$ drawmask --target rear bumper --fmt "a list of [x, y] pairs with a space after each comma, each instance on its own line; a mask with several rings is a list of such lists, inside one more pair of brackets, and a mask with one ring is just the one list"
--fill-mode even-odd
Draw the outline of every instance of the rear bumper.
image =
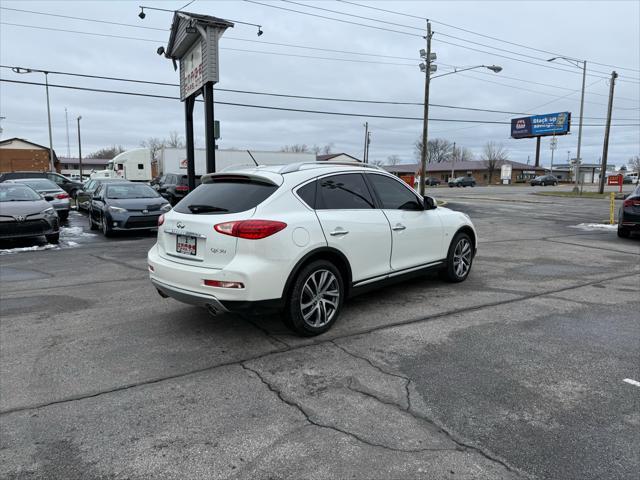
[[212, 313], [216, 314], [228, 312], [227, 308], [214, 296], [192, 291], [166, 284], [152, 277], [151, 281], [156, 288], [158, 290], [165, 295], [173, 298], [183, 303], [205, 307]]

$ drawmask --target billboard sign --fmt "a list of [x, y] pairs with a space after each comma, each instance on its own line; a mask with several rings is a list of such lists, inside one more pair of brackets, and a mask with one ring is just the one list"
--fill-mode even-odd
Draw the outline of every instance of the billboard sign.
[[571, 116], [571, 112], [560, 112], [550, 114], [538, 115], [513, 119], [511, 121], [511, 137], [516, 139], [521, 138], [529, 138], [541, 136], [560, 135], [565, 135], [569, 133]]

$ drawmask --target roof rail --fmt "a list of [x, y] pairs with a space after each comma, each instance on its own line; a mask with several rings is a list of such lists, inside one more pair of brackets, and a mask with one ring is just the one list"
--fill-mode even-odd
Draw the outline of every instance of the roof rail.
[[283, 174], [295, 172], [302, 170], [302, 167], [311, 166], [316, 168], [320, 168], [326, 166], [336, 166], [334, 165], [342, 166], [346, 166], [368, 168], [379, 170], [381, 169], [378, 166], [359, 162], [341, 162], [322, 161], [318, 162], [300, 162], [284, 165], [279, 171], [280, 174]]

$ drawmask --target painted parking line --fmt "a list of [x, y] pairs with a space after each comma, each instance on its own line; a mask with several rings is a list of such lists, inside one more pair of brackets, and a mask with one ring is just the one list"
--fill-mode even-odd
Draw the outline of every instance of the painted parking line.
[[622, 380], [623, 381], [632, 385], [634, 385], [640, 387], [640, 382], [632, 379], [626, 378]]

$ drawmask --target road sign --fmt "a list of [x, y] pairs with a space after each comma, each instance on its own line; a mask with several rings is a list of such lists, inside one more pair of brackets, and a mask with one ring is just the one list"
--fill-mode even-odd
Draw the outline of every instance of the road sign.
[[558, 140], [554, 135], [550, 141], [550, 148], [551, 150], [555, 150], [557, 148]]

